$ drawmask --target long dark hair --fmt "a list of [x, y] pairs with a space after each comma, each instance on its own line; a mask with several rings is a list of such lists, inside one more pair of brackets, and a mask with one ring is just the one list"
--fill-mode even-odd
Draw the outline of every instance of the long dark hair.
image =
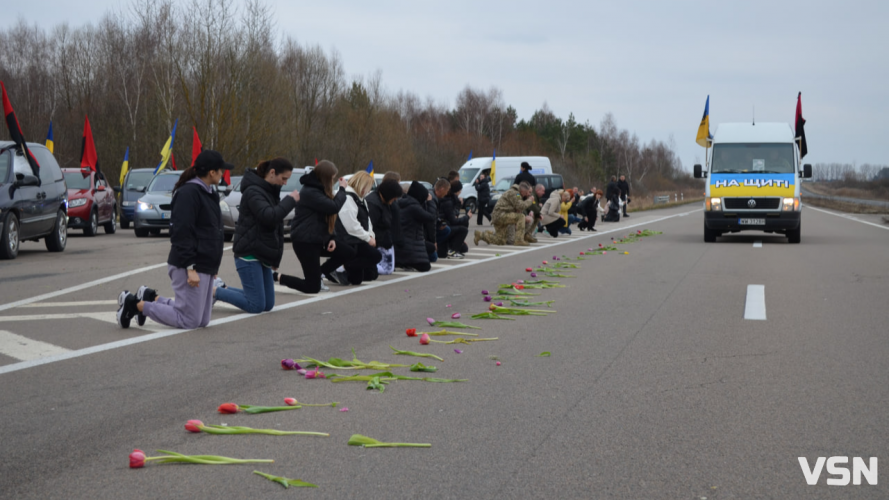
[[[191, 180], [198, 177], [198, 173], [194, 167], [189, 167], [180, 175], [178, 180], [174, 187], [173, 192], [175, 192], [181, 187]], [[203, 174], [206, 175], [206, 173]]]
[[[338, 173], [337, 167], [331, 162], [327, 160], [321, 160], [312, 172], [322, 184], [326, 195], [332, 199], [334, 198], [333, 189], [334, 180]], [[327, 217], [329, 235], [334, 233], [337, 215], [334, 214]]]
[[261, 178], [265, 178], [269, 171], [274, 171], [277, 176], [285, 172], [292, 172], [294, 167], [290, 161], [282, 157], [278, 157], [273, 159], [260, 162], [255, 168], [256, 172]]

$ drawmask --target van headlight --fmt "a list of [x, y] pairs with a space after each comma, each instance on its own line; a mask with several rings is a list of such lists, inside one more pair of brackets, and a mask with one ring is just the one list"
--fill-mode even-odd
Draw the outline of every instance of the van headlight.
[[84, 205], [88, 202], [86, 198], [80, 198], [78, 199], [70, 200], [68, 205], [70, 209], [71, 208], [79, 207]]
[[154, 208], [153, 205], [145, 202], [140, 201], [139, 203], [138, 201], [138, 209], [141, 211], [145, 211], [150, 210]]
[[721, 198], [713, 197], [715, 198], [706, 198], [706, 209], [710, 211], [722, 211]]
[[228, 204], [223, 200], [219, 202], [219, 205], [222, 212], [230, 212], [230, 208]]
[[783, 198], [783, 211], [799, 211], [800, 200], [799, 198]]

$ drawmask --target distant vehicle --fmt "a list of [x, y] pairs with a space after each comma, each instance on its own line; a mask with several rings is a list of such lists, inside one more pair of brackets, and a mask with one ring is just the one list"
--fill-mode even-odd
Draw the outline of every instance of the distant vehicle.
[[133, 220], [137, 202], [145, 193], [149, 184], [154, 176], [154, 168], [130, 169], [125, 177], [123, 185], [115, 189], [119, 194], [120, 212], [120, 224], [123, 229], [128, 229]]
[[[546, 189], [543, 199], [546, 200], [554, 190], [564, 189], [564, 182], [561, 174], [540, 174], [535, 176], [538, 184], [543, 184]], [[513, 185], [515, 176], [501, 178], [491, 189], [491, 205], [495, 204], [506, 191]], [[497, 169], [499, 172], [499, 165]]]
[[148, 186], [146, 192], [137, 202], [134, 218], [134, 229], [136, 237], [146, 237], [150, 234], [160, 234], [161, 230], [169, 230], [171, 210], [172, 191], [183, 171], [164, 171], [156, 174]]
[[726, 123], [719, 125], [713, 139], [712, 148], [708, 148], [709, 169], [705, 169], [700, 165], [694, 165], [694, 178], [710, 178], [706, 185], [704, 219], [704, 242], [713, 242], [724, 233], [754, 230], [787, 235], [789, 243], [801, 243], [801, 216], [800, 183], [797, 179], [812, 177], [811, 164], [800, 165], [799, 148], [790, 125], [785, 123]]
[[85, 236], [95, 236], [102, 224], [106, 234], [115, 234], [117, 227], [117, 203], [112, 189], [108, 188], [106, 181], [99, 178], [97, 173], [88, 168], [67, 168], [62, 170], [67, 187], [68, 201], [68, 228], [83, 229]]
[[[384, 174], [373, 174], [373, 180], [374, 182], [371, 191], [376, 190], [377, 186], [381, 183], [384, 176]], [[355, 174], [349, 174], [342, 177], [344, 179], [348, 182]], [[339, 188], [339, 184], [334, 182], [333, 189], [334, 193], [338, 192]]]
[[233, 191], [239, 184], [243, 176], [231, 176], [230, 178], [231, 182], [229, 186], [224, 186], [220, 184], [218, 191], [221, 195], [227, 195]]
[[17, 257], [22, 242], [44, 240], [47, 249], [51, 252], [60, 252], [65, 249], [67, 240], [67, 190], [62, 172], [53, 156], [45, 146], [34, 143], [28, 143], [28, 147], [40, 165], [39, 178], [33, 175], [30, 165], [11, 141], [1, 141], [0, 146], [0, 259], [13, 259]]
[[[225, 241], [232, 241], [235, 229], [239, 215], [241, 198], [242, 196], [240, 181], [235, 187], [233, 191], [220, 202], [225, 235]], [[300, 177], [305, 173], [303, 169], [295, 168], [287, 184], [281, 187], [280, 199], [282, 199], [293, 191], [301, 189]], [[291, 211], [284, 219], [285, 228], [289, 227], [295, 212]], [[285, 237], [289, 237], [289, 232], [285, 230]]]
[[[417, 181], [427, 189], [432, 194], [434, 190], [434, 186], [431, 183], [424, 181]], [[405, 194], [410, 187], [413, 181], [401, 181], [400, 184]]]
[[[473, 183], [482, 172], [489, 177], [493, 157], [480, 157], [469, 160], [459, 169], [460, 179], [463, 184], [462, 198], [464, 199], [464, 208], [468, 211], [477, 212], [477, 194]], [[532, 167], [531, 172], [536, 177], [542, 174], [552, 174], [552, 167], [549, 158], [540, 156], [517, 156], [513, 157], [496, 157], [496, 172], [494, 182], [498, 184], [501, 179], [509, 177], [514, 178], [520, 173], [520, 166], [522, 162], [526, 162]]]

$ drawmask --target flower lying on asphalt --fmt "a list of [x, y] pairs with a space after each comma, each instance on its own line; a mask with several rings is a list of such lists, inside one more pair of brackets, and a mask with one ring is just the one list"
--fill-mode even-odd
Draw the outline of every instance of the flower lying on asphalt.
[[394, 350], [396, 355], [407, 355], [412, 356], [433, 358], [440, 361], [444, 361], [443, 359], [433, 354], [429, 353], [420, 353], [411, 351], [401, 350], [396, 349], [390, 345], [390, 349]]
[[531, 272], [530, 277], [535, 278], [537, 277], [537, 274], [535, 272]]
[[426, 320], [430, 326], [434, 326], [435, 320], [432, 318], [427, 317]]
[[406, 331], [407, 336], [412, 337], [416, 337], [417, 335], [417, 333], [416, 328], [407, 328]]
[[349, 410], [349, 408], [348, 407], [344, 407], [339, 410], [341, 412], [348, 412]]
[[385, 443], [369, 437], [358, 434], [354, 434], [350, 438], [347, 445], [356, 446], [362, 446], [366, 448], [383, 447], [422, 447], [427, 448], [431, 447], [431, 444], [425, 443]]
[[483, 290], [481, 291], [482, 295], [489, 295], [489, 294], [488, 290]]
[[322, 372], [317, 368], [313, 371], [308, 371], [305, 376], [306, 379], [312, 379], [325, 378], [325, 374]]
[[459, 319], [461, 318], [461, 314], [459, 312], [451, 315], [451, 318], [454, 319]]
[[489, 302], [492, 300], [493, 300], [490, 295], [486, 295], [484, 298], [484, 301]]
[[368, 389], [376, 389], [383, 393], [385, 383], [402, 380], [407, 381], [421, 381], [435, 383], [444, 383], [465, 382], [469, 379], [447, 379], [428, 377], [415, 377], [400, 375], [396, 375], [390, 372], [380, 372], [375, 374], [365, 375], [347, 375], [331, 374], [330, 379], [333, 383], [346, 382], [368, 382]]
[[533, 270], [533, 268], [529, 268], [531, 267], [527, 268], [524, 270], [527, 272], [532, 272]]
[[303, 369], [298, 369], [300, 370], [296, 370], [299, 375], [303, 375], [304, 376], [307, 372], [307, 370]]
[[235, 464], [258, 463], [273, 463], [275, 460], [257, 459], [237, 459], [212, 455], [192, 455], [190, 456], [164, 450], [157, 450], [157, 452], [167, 454], [164, 456], [150, 457], [146, 457], [142, 450], [136, 449], [129, 455], [130, 464], [130, 468], [141, 468], [145, 466], [147, 462], [153, 461], [157, 461], [162, 464], [169, 463], [187, 463], [209, 465], [222, 465]]
[[428, 340], [432, 343], [449, 344], [464, 344], [468, 345], [474, 342], [489, 341], [499, 340], [499, 338], [490, 338], [472, 339], [456, 338], [456, 339], [448, 341]]
[[329, 433], [294, 431], [281, 431], [273, 429], [254, 429], [249, 427], [237, 426], [206, 425], [199, 420], [189, 420], [185, 426], [189, 432], [198, 433], [202, 432], [210, 434], [225, 435], [252, 434], [261, 434], [281, 436], [286, 435], [305, 435], [329, 437]]
[[[447, 335], [468, 336], [478, 336], [478, 334], [472, 333], [459, 332], [451, 331], [445, 329], [435, 332], [424, 332], [431, 336], [443, 336]], [[398, 365], [392, 365], [395, 366], [400, 366]]]
[[314, 484], [310, 483], [297, 479], [291, 479], [264, 473], [259, 471], [253, 471], [253, 473], [261, 476], [271, 481], [276, 482], [280, 484], [286, 489], [291, 486], [298, 487], [308, 487], [317, 488], [318, 486]]
[[410, 371], [415, 372], [436, 372], [437, 368], [433, 366], [427, 366], [419, 362], [414, 364], [410, 366]]
[[458, 354], [462, 354], [464, 352], [460, 349], [454, 349], [454, 352]]
[[295, 398], [288, 397], [283, 399], [286, 405], [291, 406], [296, 406], [298, 402]]
[[419, 341], [421, 345], [428, 345], [430, 342], [430, 338], [428, 334], [427, 333], [423, 333], [420, 337]]
[[496, 366], [500, 366], [501, 364], [501, 362], [500, 361], [496, 361]]
[[510, 320], [514, 320], [514, 318], [509, 318], [498, 315], [492, 312], [485, 312], [483, 313], [476, 314], [471, 317], [474, 319], [491, 319]]
[[[437, 326], [445, 328], [462, 328], [477, 329], [481, 329], [481, 328], [468, 325], [455, 321], [435, 321], [430, 325]], [[492, 300], [490, 299], [486, 299], [487, 301]], [[485, 297], [490, 297], [489, 295]]]
[[281, 361], [281, 365], [284, 370], [298, 370], [302, 368], [292, 359], [284, 359], [282, 360]]
[[[383, 370], [399, 367], [405, 367], [408, 365], [403, 365], [384, 363], [377, 361], [363, 362], [359, 360], [353, 347], [352, 352], [354, 358], [350, 361], [334, 357], [329, 358], [326, 362], [314, 358], [308, 357], [298, 360], [311, 367], [325, 367], [330, 369], [351, 370], [360, 370], [364, 369]], [[413, 336], [417, 336], [415, 331]]]
[[225, 403], [221, 405], [217, 409], [219, 413], [228, 414], [232, 414], [240, 412], [240, 408], [237, 404], [231, 403]]
[[275, 407], [250, 405], [239, 405], [232, 403], [224, 403], [218, 407], [218, 412], [225, 414], [232, 414], [240, 412], [251, 414], [255, 414], [291, 410], [300, 408], [302, 406], [298, 404], [295, 406], [279, 406]]

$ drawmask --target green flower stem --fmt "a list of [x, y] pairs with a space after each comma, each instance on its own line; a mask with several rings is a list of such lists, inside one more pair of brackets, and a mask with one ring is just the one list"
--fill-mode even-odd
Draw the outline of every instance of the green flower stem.
[[424, 333], [431, 336], [443, 336], [447, 335], [468, 336], [477, 336], [480, 334], [470, 333], [466, 333], [450, 331], [444, 329], [438, 332], [418, 332], [418, 335], [423, 335]]
[[382, 443], [378, 444], [372, 444], [362, 445], [366, 448], [371, 448], [394, 447], [413, 447], [430, 448], [432, 444], [426, 443]]
[[210, 434], [227, 435], [246, 434], [261, 434], [281, 436], [288, 435], [295, 435], [318, 436], [329, 437], [328, 433], [300, 431], [281, 431], [273, 429], [254, 429], [249, 427], [235, 426], [206, 425], [201, 427], [201, 430]]

